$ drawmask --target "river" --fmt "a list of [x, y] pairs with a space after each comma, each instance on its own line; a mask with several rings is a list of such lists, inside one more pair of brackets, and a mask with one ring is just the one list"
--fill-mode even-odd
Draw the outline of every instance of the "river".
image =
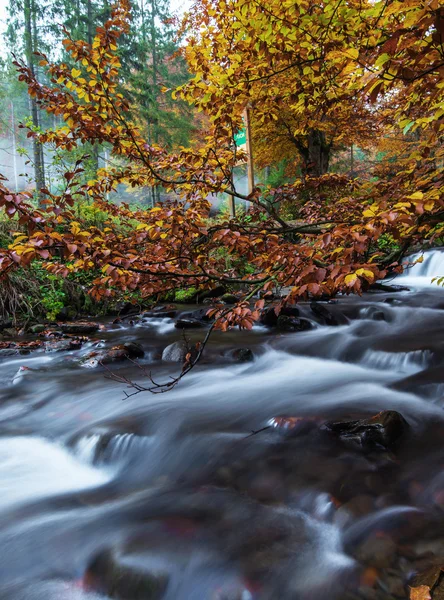
[[[126, 600], [269, 600], [342, 598], [382, 600], [406, 596], [413, 573], [444, 560], [444, 443], [444, 289], [430, 283], [433, 276], [444, 275], [444, 253], [436, 249], [395, 282], [409, 287], [411, 291], [383, 292], [342, 298], [326, 307], [341, 323], [335, 326], [321, 325], [305, 304], [300, 310], [314, 325], [310, 331], [282, 334], [259, 325], [251, 332], [215, 333], [202, 363], [168, 394], [139, 394], [125, 400], [122, 386], [106, 378], [104, 368], [88, 369], [78, 363], [88, 349], [7, 357], [0, 359], [0, 599], [5, 600], [104, 600], [111, 597]], [[177, 365], [160, 361], [162, 348], [181, 337], [171, 318], [147, 318], [137, 324], [109, 323], [95, 337], [104, 348], [127, 341], [139, 341], [146, 353], [141, 361], [159, 380], [177, 372]], [[324, 422], [368, 417], [386, 409], [399, 412], [409, 425], [395, 449], [368, 449], [344, 442], [326, 433]], [[248, 346], [255, 361], [238, 364], [230, 358], [229, 349]], [[117, 373], [140, 379], [138, 368], [127, 361], [114, 367]]]

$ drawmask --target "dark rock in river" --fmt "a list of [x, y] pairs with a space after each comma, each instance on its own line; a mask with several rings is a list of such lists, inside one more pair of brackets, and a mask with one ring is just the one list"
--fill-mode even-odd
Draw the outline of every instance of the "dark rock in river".
[[220, 285], [214, 288], [213, 289], [198, 293], [198, 298], [199, 303], [203, 303], [205, 300], [209, 299], [218, 298], [227, 292], [225, 287]]
[[135, 359], [142, 358], [144, 354], [143, 348], [138, 344], [134, 342], [127, 343], [115, 346], [108, 351], [104, 353], [100, 359], [100, 363], [106, 364], [114, 362], [120, 362], [129, 359]]
[[231, 352], [231, 357], [237, 362], [241, 363], [250, 362], [254, 360], [254, 356], [252, 351], [248, 348], [237, 348]]
[[331, 313], [326, 307], [314, 301], [310, 303], [310, 307], [315, 316], [318, 317], [323, 324], [333, 326], [339, 325], [339, 321], [336, 316]]
[[289, 305], [283, 306], [277, 315], [275, 309], [276, 305], [272, 305], [264, 310], [260, 318], [260, 323], [264, 325], [269, 327], [273, 327], [277, 326], [279, 317], [281, 316], [298, 318], [300, 314], [300, 310], [297, 306]]
[[219, 299], [226, 304], [235, 304], [238, 302], [239, 298], [235, 295], [230, 293], [226, 293]]
[[155, 307], [151, 310], [145, 311], [141, 317], [156, 318], [175, 318], [177, 314], [176, 305], [163, 305]]
[[381, 447], [388, 448], [394, 445], [398, 440], [410, 427], [401, 414], [395, 411], [387, 410], [389, 411], [383, 411], [370, 418], [361, 420], [341, 422], [330, 422], [325, 424], [324, 428], [338, 436], [341, 440], [353, 443], [363, 447], [370, 448]]
[[311, 323], [306, 319], [288, 316], [280, 314], [277, 320], [277, 328], [282, 331], [292, 332], [295, 331], [303, 331], [310, 330], [312, 327]]
[[88, 340], [80, 338], [70, 338], [66, 339], [53, 339], [45, 342], [45, 350], [48, 352], [71, 351], [80, 349], [83, 343]]
[[203, 325], [199, 320], [190, 318], [181, 318], [177, 320], [175, 324], [175, 328], [180, 329], [194, 329], [203, 327]]
[[162, 597], [168, 583], [168, 574], [144, 568], [141, 563], [136, 565], [127, 564], [124, 559], [116, 556], [110, 551], [105, 551], [94, 557], [87, 570], [84, 579], [88, 586], [118, 600], [156, 600]]
[[260, 318], [260, 323], [268, 327], [275, 327], [277, 323], [278, 317], [278, 316], [275, 311], [275, 306], [271, 306], [263, 311]]
[[207, 314], [209, 310], [208, 308], [202, 308], [193, 311], [182, 313], [180, 317], [179, 321], [185, 320], [185, 321], [189, 320], [196, 321], [194, 320], [200, 321], [203, 323], [208, 323], [214, 320], [214, 317], [211, 317]]
[[64, 323], [60, 325], [60, 328], [63, 333], [83, 335], [93, 333], [99, 330], [99, 324], [92, 322], [74, 322], [70, 323]]
[[379, 537], [373, 536], [366, 539], [357, 549], [354, 554], [359, 561], [365, 565], [377, 568], [382, 568], [390, 566], [396, 556], [396, 543], [389, 537]]

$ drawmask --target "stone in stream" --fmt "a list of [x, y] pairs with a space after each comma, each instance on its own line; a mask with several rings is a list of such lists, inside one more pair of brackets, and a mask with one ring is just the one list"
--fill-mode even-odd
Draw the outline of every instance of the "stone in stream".
[[279, 316], [284, 316], [289, 317], [298, 318], [300, 314], [299, 307], [290, 305], [283, 306], [278, 313], [277, 315], [275, 310], [277, 307], [276, 305], [272, 305], [264, 310], [261, 315], [260, 319], [260, 323], [268, 327], [276, 327], [278, 323]]
[[339, 322], [336, 316], [331, 313], [327, 308], [318, 302], [313, 301], [310, 303], [310, 307], [315, 316], [319, 318], [323, 324], [333, 326], [339, 325]]
[[409, 429], [409, 425], [399, 412], [387, 410], [367, 419], [353, 421], [337, 422], [328, 422], [324, 424], [323, 428], [338, 436], [342, 441], [351, 442], [365, 448], [376, 448], [378, 447], [389, 448], [394, 445], [405, 432]]
[[176, 341], [165, 348], [162, 353], [162, 360], [166, 362], [176, 362], [183, 363], [186, 356], [190, 351], [187, 345], [184, 341]]
[[180, 318], [176, 321], [175, 326], [175, 328], [180, 329], [194, 329], [203, 327], [203, 323], [196, 319], [190, 318]]
[[74, 337], [72, 338], [54, 339], [46, 341], [44, 344], [46, 352], [50, 352], [71, 351], [80, 349], [83, 344], [89, 340], [87, 338], [79, 337]]
[[144, 354], [144, 350], [140, 344], [133, 342], [126, 343], [114, 346], [110, 350], [96, 353], [97, 363], [108, 364], [115, 362], [120, 362], [128, 359], [133, 360], [143, 358]]
[[99, 324], [92, 322], [74, 322], [70, 323], [62, 323], [60, 326], [61, 332], [69, 334], [76, 334], [80, 335], [89, 334], [93, 333], [99, 330]]
[[254, 359], [254, 355], [250, 348], [237, 348], [230, 352], [231, 357], [237, 362], [239, 363], [252, 362]]
[[312, 329], [312, 325], [307, 319], [289, 316], [280, 314], [277, 320], [277, 328], [281, 331], [287, 332], [302, 331], [306, 331]]
[[169, 576], [164, 572], [145, 568], [140, 565], [136, 566], [126, 562], [123, 557], [118, 557], [111, 551], [107, 550], [100, 553], [92, 560], [85, 574], [84, 579], [86, 586], [106, 594], [115, 600], [157, 600], [162, 598], [168, 583]]
[[41, 333], [45, 331], [45, 325], [43, 324], [36, 324], [31, 327], [29, 331], [33, 334], [37, 334]]
[[220, 300], [226, 304], [236, 304], [239, 300], [239, 299], [235, 294], [227, 293], [225, 295], [224, 293], [220, 299]]
[[156, 307], [152, 309], [144, 312], [142, 315], [143, 318], [175, 318], [177, 314], [177, 310], [175, 305], [165, 305]]
[[397, 547], [395, 542], [390, 537], [384, 536], [371, 536], [358, 546], [354, 553], [355, 558], [360, 562], [368, 566], [379, 568], [389, 567], [396, 558], [396, 553]]

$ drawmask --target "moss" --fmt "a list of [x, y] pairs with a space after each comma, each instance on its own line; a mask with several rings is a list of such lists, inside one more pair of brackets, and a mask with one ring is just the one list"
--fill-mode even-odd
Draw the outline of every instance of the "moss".
[[198, 292], [197, 288], [191, 287], [190, 288], [180, 289], [175, 292], [174, 299], [176, 302], [183, 303], [192, 303], [195, 299]]

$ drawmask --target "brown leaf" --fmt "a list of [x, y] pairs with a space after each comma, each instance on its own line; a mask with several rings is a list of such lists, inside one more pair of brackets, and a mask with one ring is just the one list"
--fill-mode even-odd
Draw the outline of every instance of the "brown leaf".
[[430, 589], [430, 587], [426, 585], [421, 585], [417, 587], [411, 587], [409, 596], [410, 600], [431, 600]]

